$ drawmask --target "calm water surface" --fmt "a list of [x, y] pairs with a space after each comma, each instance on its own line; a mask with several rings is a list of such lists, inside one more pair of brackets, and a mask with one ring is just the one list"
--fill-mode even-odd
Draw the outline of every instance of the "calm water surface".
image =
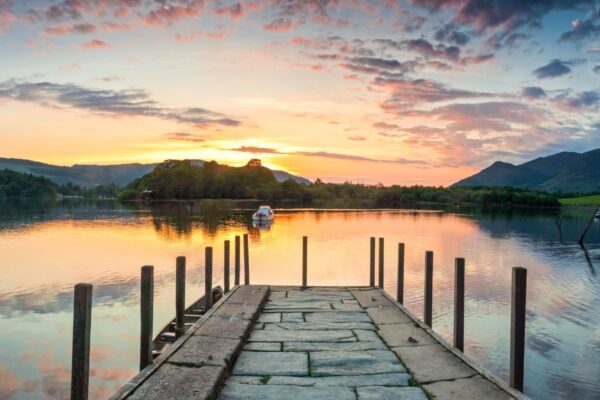
[[94, 284], [90, 388], [92, 399], [105, 399], [136, 373], [138, 361], [139, 309], [139, 274], [141, 265], [155, 265], [155, 330], [174, 315], [174, 266], [176, 256], [185, 255], [188, 259], [187, 303], [194, 301], [203, 292], [203, 246], [215, 246], [215, 279], [222, 283], [222, 241], [247, 232], [250, 238], [252, 283], [299, 284], [301, 277], [301, 236], [309, 235], [309, 285], [368, 285], [369, 236], [385, 236], [386, 290], [395, 295], [396, 242], [406, 242], [406, 305], [418, 315], [422, 315], [424, 251], [435, 251], [433, 328], [451, 341], [452, 332], [454, 256], [467, 258], [465, 352], [502, 378], [507, 380], [509, 355], [510, 287], [512, 266], [525, 266], [529, 271], [525, 392], [535, 399], [600, 399], [600, 279], [596, 271], [600, 268], [600, 223], [593, 224], [587, 237], [588, 258], [576, 242], [589, 217], [589, 211], [573, 210], [563, 215], [562, 230], [557, 229], [554, 213], [492, 212], [461, 210], [276, 210], [276, 221], [268, 230], [251, 227], [251, 210], [214, 203], [161, 205], [150, 208], [130, 208], [113, 203], [76, 204], [47, 207], [0, 204], [0, 330], [3, 344], [0, 348], [0, 399], [64, 399], [69, 397], [73, 285], [81, 281]]

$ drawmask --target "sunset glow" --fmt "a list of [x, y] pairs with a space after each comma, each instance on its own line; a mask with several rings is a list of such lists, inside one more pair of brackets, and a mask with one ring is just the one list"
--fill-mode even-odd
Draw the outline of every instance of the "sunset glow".
[[260, 158], [266, 166], [290, 171], [313, 180], [398, 184], [448, 185], [498, 160], [517, 163], [563, 150], [586, 151], [599, 143], [600, 6], [597, 1], [526, 1], [483, 7], [480, 0], [405, 0], [401, 1], [315, 0], [127, 0], [0, 0], [0, 156], [29, 159], [56, 164], [153, 162], [187, 158], [241, 165], [251, 158]]

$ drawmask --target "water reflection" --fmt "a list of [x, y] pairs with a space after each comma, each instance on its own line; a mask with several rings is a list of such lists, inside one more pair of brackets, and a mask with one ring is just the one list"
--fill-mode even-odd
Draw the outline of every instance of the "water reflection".
[[0, 282], [0, 327], [5, 335], [5, 345], [0, 348], [0, 398], [63, 398], [68, 393], [72, 290], [74, 284], [83, 280], [94, 284], [91, 382], [92, 398], [105, 398], [136, 373], [139, 326], [139, 266], [155, 264], [155, 330], [172, 316], [174, 304], [174, 260], [179, 254], [188, 256], [188, 304], [201, 295], [203, 288], [203, 246], [215, 246], [215, 282], [222, 285], [222, 241], [244, 233], [249, 233], [253, 283], [298, 284], [301, 276], [301, 236], [309, 235], [309, 285], [362, 285], [368, 282], [369, 236], [386, 237], [386, 290], [395, 294], [395, 242], [406, 242], [405, 304], [418, 315], [422, 314], [423, 282], [423, 252], [435, 250], [434, 295], [434, 328], [448, 338], [452, 338], [453, 258], [459, 256], [466, 257], [466, 352], [502, 377], [508, 377], [510, 270], [517, 264], [529, 269], [526, 370], [526, 392], [536, 398], [597, 398], [600, 394], [600, 315], [600, 286], [590, 267], [600, 259], [600, 224], [592, 225], [587, 237], [587, 256], [576, 243], [590, 215], [586, 210], [571, 210], [562, 215], [559, 227], [555, 222], [557, 215], [551, 211], [507, 211], [470, 209], [436, 210], [343, 210], [313, 209], [277, 210], [275, 224], [254, 227], [251, 216], [258, 204], [214, 201], [122, 206], [113, 202], [88, 203], [78, 202], [20, 207], [14, 204], [0, 212], [0, 249], [3, 278]]

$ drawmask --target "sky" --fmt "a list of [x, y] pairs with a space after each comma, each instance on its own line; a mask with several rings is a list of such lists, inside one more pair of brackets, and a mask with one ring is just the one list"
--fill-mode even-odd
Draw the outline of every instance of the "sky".
[[242, 166], [251, 158], [260, 158], [266, 166], [329, 182], [349, 181], [369, 184], [448, 185], [500, 160], [516, 164], [561, 151], [587, 151], [600, 146], [600, 0], [361, 0], [0, 0], [0, 157], [26, 158], [59, 165], [158, 162], [167, 159], [201, 159]]

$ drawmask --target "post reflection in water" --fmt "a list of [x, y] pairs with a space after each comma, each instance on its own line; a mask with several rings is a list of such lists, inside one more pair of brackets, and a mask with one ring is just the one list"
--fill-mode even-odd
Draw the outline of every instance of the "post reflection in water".
[[525, 392], [535, 398], [599, 398], [600, 386], [600, 285], [592, 267], [600, 258], [600, 224], [592, 225], [586, 239], [587, 256], [576, 242], [590, 214], [578, 210], [563, 213], [559, 231], [554, 212], [484, 212], [477, 210], [343, 210], [277, 209], [274, 224], [252, 225], [253, 203], [211, 202], [162, 203], [151, 206], [124, 206], [113, 203], [67, 203], [54, 207], [13, 205], [9, 212], [0, 213], [0, 253], [3, 278], [0, 282], [0, 326], [5, 338], [0, 350], [0, 398], [67, 398], [69, 391], [73, 284], [84, 281], [94, 284], [90, 389], [92, 399], [106, 398], [137, 372], [139, 348], [139, 289], [141, 265], [155, 265], [155, 331], [174, 315], [175, 257], [185, 255], [188, 261], [187, 304], [203, 294], [203, 257], [205, 245], [215, 247], [214, 282], [223, 286], [223, 241], [247, 233], [250, 241], [252, 283], [300, 284], [302, 263], [302, 236], [309, 236], [308, 281], [310, 285], [367, 285], [369, 281], [369, 236], [385, 237], [385, 289], [394, 296], [396, 289], [396, 255], [398, 241], [406, 243], [404, 304], [420, 317], [423, 309], [424, 251], [435, 251], [433, 306], [433, 327], [451, 342], [453, 310], [454, 257], [465, 257], [465, 352], [504, 379], [508, 376], [511, 267], [526, 266], [529, 274]]

